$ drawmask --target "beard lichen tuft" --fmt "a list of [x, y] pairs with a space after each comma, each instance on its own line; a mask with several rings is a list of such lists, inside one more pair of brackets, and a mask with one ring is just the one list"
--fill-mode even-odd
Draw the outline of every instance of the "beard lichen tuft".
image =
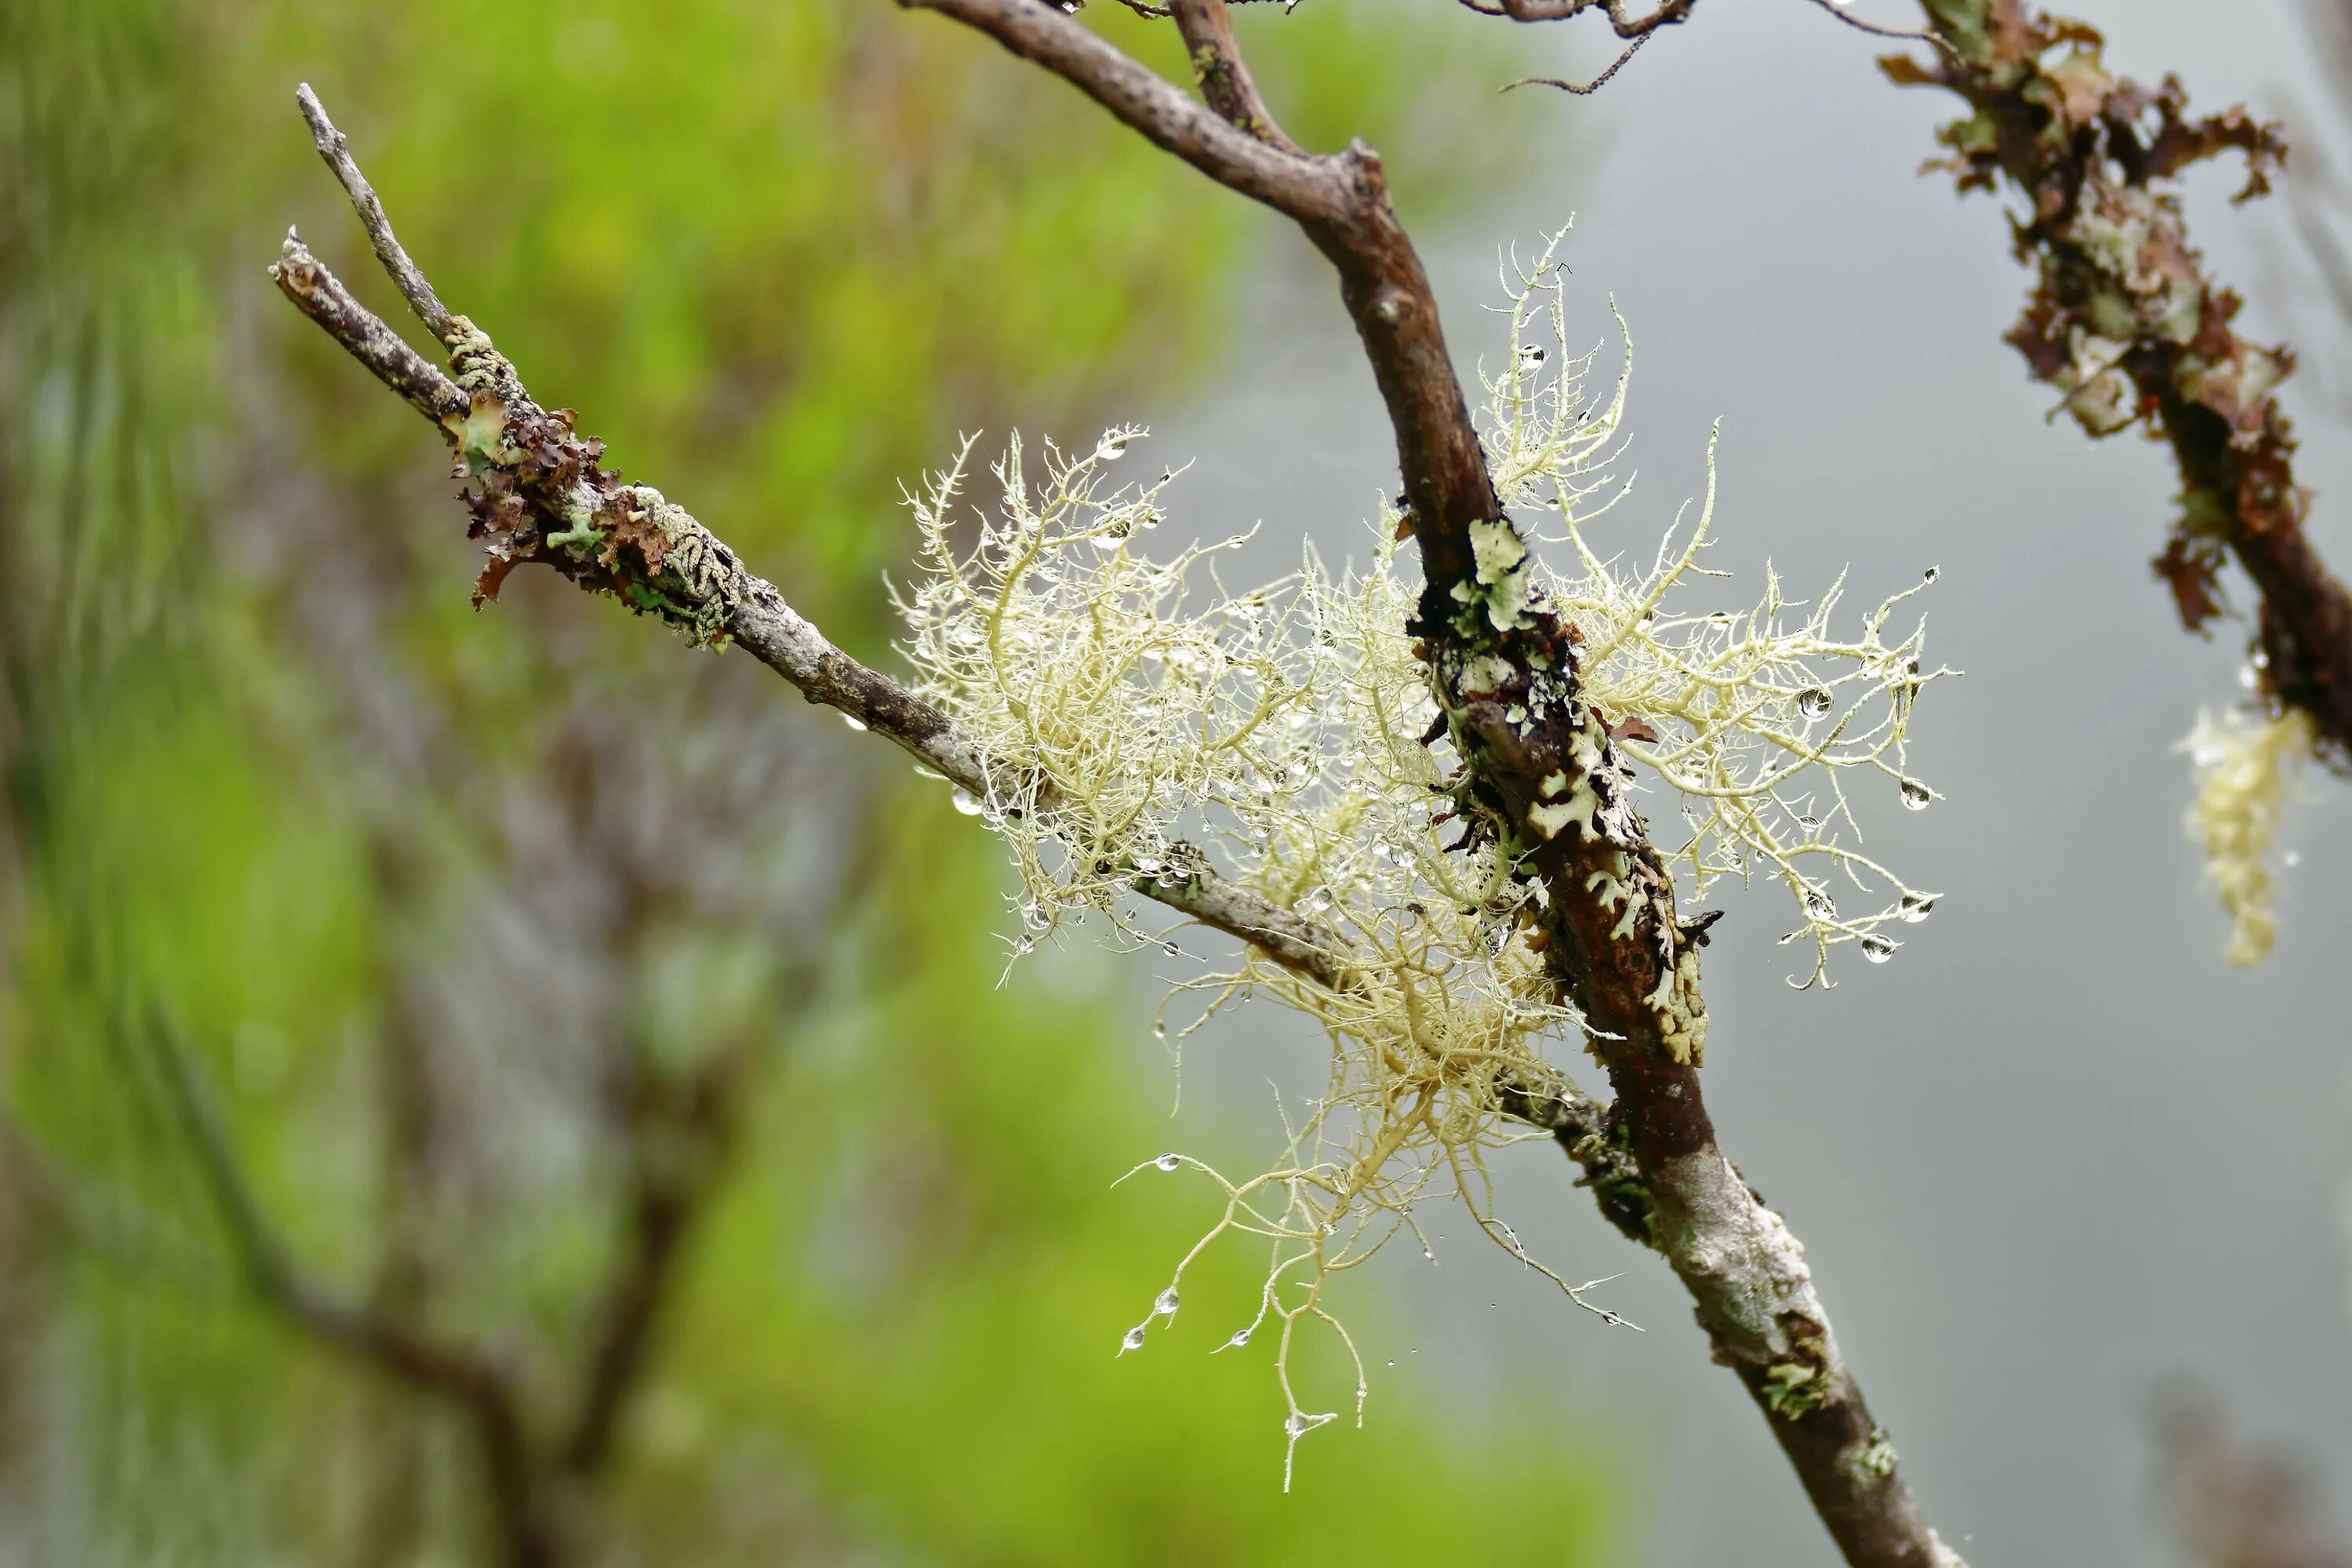
[[2234, 708], [2219, 713], [2200, 710], [2193, 729], [2179, 748], [2189, 754], [2197, 794], [2185, 822], [2189, 834], [2206, 851], [2208, 878], [2213, 882], [2233, 923], [2223, 954], [2231, 964], [2252, 965], [2268, 956], [2277, 935], [2273, 880], [2267, 861], [2287, 798], [2294, 793], [2303, 764], [2314, 755], [2315, 731], [2308, 714], [2296, 708], [2266, 716]]
[[[1307, 1411], [1290, 1383], [1290, 1348], [1300, 1326], [1328, 1327], [1355, 1358], [1360, 1422], [1364, 1364], [1329, 1309], [1330, 1282], [1403, 1235], [1434, 1256], [1418, 1214], [1433, 1199], [1461, 1202], [1486, 1235], [1590, 1310], [1622, 1321], [1526, 1251], [1494, 1210], [1486, 1155], [1504, 1144], [1543, 1136], [1506, 1115], [1533, 1084], [1559, 1081], [1546, 1047], [1583, 1028], [1543, 951], [1546, 889], [1522, 865], [1526, 838], [1463, 831], [1464, 765], [1411, 632], [1419, 593], [1393, 509], [1374, 520], [1364, 569], [1332, 573], [1309, 547], [1288, 576], [1237, 592], [1219, 571], [1245, 536], [1147, 553], [1173, 472], [1129, 479], [1145, 432], [1118, 426], [1084, 453], [1046, 447], [1037, 465], [1016, 437], [992, 468], [993, 505], [975, 516], [962, 507], [973, 443], [908, 498], [921, 538], [916, 574], [896, 591], [919, 687], [990, 758], [986, 799], [966, 803], [1009, 845], [1021, 879], [1019, 953], [1091, 910], [1129, 946], [1178, 949], [1143, 928], [1139, 887], [1179, 885], [1203, 859], [1328, 932], [1343, 984], [1324, 985], [1253, 950], [1177, 980], [1171, 996], [1201, 1021], [1245, 996], [1276, 1002], [1316, 1021], [1332, 1052], [1323, 1093], [1286, 1122], [1282, 1158], [1239, 1181], [1183, 1156], [1161, 1155], [1136, 1170], [1192, 1171], [1223, 1191], [1223, 1208], [1119, 1352], [1171, 1319], [1187, 1268], [1220, 1238], [1251, 1235], [1272, 1249], [1257, 1316], [1224, 1342], [1239, 1349], [1272, 1324], [1289, 1442], [1333, 1417]], [[1478, 587], [1458, 612], [1506, 633], [1540, 609], [1570, 626], [1581, 649], [1561, 693], [1631, 772], [1629, 786], [1673, 795], [1688, 835], [1662, 851], [1684, 899], [1701, 900], [1725, 877], [1784, 883], [1813, 956], [1806, 984], [1823, 978], [1831, 948], [1852, 942], [1879, 963], [1897, 945], [1880, 927], [1922, 920], [1936, 900], [1863, 855], [1842, 775], [1874, 776], [1915, 809], [1935, 797], [1905, 766], [1905, 742], [1917, 695], [1948, 670], [1924, 668], [1920, 627], [1891, 639], [1886, 623], [1935, 574], [1882, 602], [1844, 636], [1832, 629], [1839, 584], [1809, 607], [1785, 598], [1774, 574], [1749, 608], [1684, 610], [1714, 516], [1713, 443], [1706, 505], [1679, 549], [1670, 530], [1646, 569], [1628, 573], [1592, 537], [1630, 488], [1611, 479], [1627, 380], [1603, 399], [1584, 393], [1599, 349], [1570, 358], [1556, 258], [1564, 230], [1529, 268], [1506, 266], [1512, 354], [1487, 391], [1484, 435], [1497, 492], [1519, 523], [1474, 536]], [[1586, 782], [1566, 780], [1533, 805], [1541, 837], [1643, 829], [1628, 804], [1597, 825]], [[1538, 331], [1562, 348], [1556, 357], [1528, 342]]]

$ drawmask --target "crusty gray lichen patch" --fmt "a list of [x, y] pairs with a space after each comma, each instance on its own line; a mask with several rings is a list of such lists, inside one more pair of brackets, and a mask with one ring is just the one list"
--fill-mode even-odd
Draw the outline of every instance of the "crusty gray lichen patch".
[[625, 485], [601, 467], [602, 441], [575, 434], [571, 410], [544, 411], [528, 396], [511, 365], [480, 330], [458, 316], [448, 337], [453, 376], [469, 402], [466, 413], [444, 420], [457, 446], [457, 475], [478, 483], [467, 500], [490, 560], [477, 587], [477, 603], [496, 597], [500, 582], [517, 565], [536, 562], [554, 565], [584, 589], [614, 595], [636, 610], [666, 621], [698, 646], [722, 647], [746, 595], [747, 574], [732, 553], [693, 517], [649, 485]]

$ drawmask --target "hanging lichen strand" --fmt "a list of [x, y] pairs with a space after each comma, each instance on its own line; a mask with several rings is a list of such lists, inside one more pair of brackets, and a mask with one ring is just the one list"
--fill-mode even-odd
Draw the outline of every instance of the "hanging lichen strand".
[[[1206, 859], [1329, 931], [1345, 984], [1328, 987], [1246, 949], [1234, 968], [1183, 978], [1170, 998], [1197, 1004], [1181, 1036], [1246, 993], [1314, 1017], [1333, 1047], [1325, 1093], [1286, 1123], [1282, 1160], [1242, 1182], [1171, 1153], [1137, 1168], [1204, 1171], [1224, 1190], [1224, 1210], [1121, 1348], [1139, 1349], [1150, 1324], [1173, 1316], [1185, 1268], [1229, 1231], [1269, 1238], [1274, 1250], [1258, 1317], [1227, 1342], [1239, 1346], [1273, 1318], [1292, 1439], [1330, 1417], [1306, 1411], [1290, 1384], [1288, 1346], [1300, 1319], [1327, 1322], [1326, 1284], [1404, 1231], [1430, 1250], [1415, 1208], [1432, 1196], [1458, 1198], [1486, 1234], [1585, 1305], [1581, 1289], [1532, 1260], [1492, 1209], [1483, 1152], [1530, 1134], [1504, 1118], [1507, 1089], [1552, 1079], [1545, 1044], [1579, 1026], [1544, 955], [1543, 883], [1519, 872], [1536, 839], [1593, 835], [1644, 789], [1675, 795], [1688, 836], [1664, 856], [1681, 897], [1696, 901], [1725, 878], [1783, 884], [1811, 958], [1800, 985], [1824, 978], [1830, 949], [1850, 942], [1881, 963], [1899, 945], [1885, 927], [1924, 920], [1935, 899], [1858, 851], [1845, 779], [1858, 772], [1914, 809], [1935, 798], [1904, 766], [1904, 741], [1919, 690], [1948, 671], [1923, 668], [1921, 626], [1888, 642], [1886, 622], [1934, 574], [1881, 603], [1845, 637], [1831, 630], [1837, 585], [1809, 607], [1784, 598], [1776, 577], [1745, 610], [1685, 606], [1714, 517], [1713, 444], [1706, 501], [1685, 533], [1680, 519], [1632, 573], [1596, 533], [1630, 488], [1611, 479], [1632, 359], [1605, 399], [1585, 386], [1599, 349], [1570, 358], [1556, 258], [1565, 230], [1528, 267], [1505, 267], [1512, 352], [1486, 387], [1486, 445], [1496, 490], [1532, 540], [1564, 556], [1560, 572], [1499, 526], [1475, 539], [1480, 589], [1461, 608], [1500, 627], [1538, 614], [1558, 620], [1573, 647], [1571, 700], [1589, 711], [1593, 745], [1580, 777], [1538, 782], [1525, 836], [1470, 831], [1468, 785], [1410, 631], [1419, 574], [1399, 570], [1399, 513], [1382, 511], [1363, 572], [1329, 573], [1310, 549], [1289, 576], [1236, 592], [1218, 571], [1244, 536], [1148, 554], [1173, 472], [1122, 482], [1144, 433], [1121, 426], [1082, 454], [1010, 443], [992, 470], [996, 504], [972, 522], [961, 507], [972, 443], [909, 499], [922, 538], [918, 572], [898, 594], [919, 687], [991, 760], [988, 795], [961, 801], [1009, 843], [1021, 877], [1019, 953], [1093, 910], [1129, 944], [1175, 946], [1139, 927], [1139, 880], [1178, 885]], [[1696, 1014], [1668, 1042], [1686, 1060], [1704, 1049], [1704, 1016]]]

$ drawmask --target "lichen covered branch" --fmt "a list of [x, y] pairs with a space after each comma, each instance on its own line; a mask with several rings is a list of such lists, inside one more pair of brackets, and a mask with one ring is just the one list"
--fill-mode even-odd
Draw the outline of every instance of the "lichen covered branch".
[[1960, 190], [2010, 190], [2027, 206], [2012, 228], [2016, 254], [2037, 270], [2035, 292], [2010, 337], [2038, 378], [2059, 389], [2064, 412], [2095, 438], [2138, 426], [2170, 447], [2181, 480], [2181, 510], [2155, 564], [2187, 629], [2203, 630], [2224, 611], [2219, 568], [2233, 555], [2261, 595], [2252, 660], [2264, 697], [2306, 713], [2338, 767], [2352, 765], [2352, 597], [2320, 559], [2304, 527], [2310, 500], [2293, 472], [2294, 442], [2274, 391], [2294, 364], [2287, 350], [2249, 342], [2232, 326], [2240, 299], [2210, 279], [2186, 235], [2175, 177], [2189, 165], [2234, 151], [2248, 160], [2242, 201], [2263, 193], [2286, 154], [2277, 130], [2237, 109], [2193, 119], [2177, 78], [2148, 89], [2105, 68], [2099, 33], [2084, 24], [2049, 16], [2019, 0], [1922, 0], [1941, 47], [1931, 58], [1888, 58], [1881, 66], [1897, 84], [1938, 87], [1964, 100], [1969, 112], [1939, 132]]
[[[1678, 920], [1672, 879], [1631, 799], [1629, 772], [1580, 682], [1581, 630], [1541, 603], [1527, 542], [1504, 510], [1444, 344], [1426, 274], [1390, 203], [1377, 156], [1360, 142], [1336, 157], [1292, 159], [1293, 174], [1318, 193], [1291, 214], [1334, 265], [1391, 416], [1405, 492], [1402, 527], [1420, 543], [1424, 580], [1412, 622], [1445, 735], [1464, 760], [1455, 799], [1473, 837], [1543, 892], [1525, 907], [1565, 1000], [1579, 1013], [1619, 1095], [1612, 1117], [1646, 1193], [1646, 1240], [1666, 1257], [1692, 1295], [1718, 1358], [1736, 1369], [1765, 1414], [1849, 1563], [1923, 1567], [1958, 1561], [1927, 1526], [1838, 1350], [1798, 1243], [1718, 1151], [1696, 1074], [1706, 1022], [1696, 955], [1705, 931]], [[1056, 10], [1018, 0], [923, 0], [1060, 74], [1163, 146], [1179, 121], [1199, 137], [1233, 132], [1206, 110], [1180, 115], [1134, 84], [1138, 68]], [[1228, 178], [1224, 161], [1186, 154], [1190, 162], [1243, 194], [1267, 200], [1255, 167]]]
[[[457, 451], [457, 473], [477, 482], [467, 497], [474, 535], [484, 540], [488, 559], [477, 584], [478, 603], [490, 600], [517, 566], [543, 563], [590, 592], [610, 594], [706, 647], [734, 641], [814, 702], [833, 708], [898, 745], [973, 797], [986, 795], [992, 772], [985, 760], [938, 710], [837, 647], [692, 516], [649, 486], [623, 484], [602, 468], [602, 441], [577, 435], [572, 410], [545, 411], [527, 392], [514, 368], [464, 316], [449, 316], [452, 379], [411, 349], [386, 323], [362, 306], [330, 269], [290, 234], [269, 276], [292, 303], [438, 429]], [[1332, 986], [1347, 983], [1341, 943], [1310, 919], [1223, 880], [1206, 864], [1187, 863], [1181, 877], [1137, 875], [1137, 889], [1186, 916], [1258, 947], [1276, 962]], [[306, 95], [305, 114], [322, 139], [344, 146], [314, 97]], [[375, 225], [394, 247], [378, 205]]]

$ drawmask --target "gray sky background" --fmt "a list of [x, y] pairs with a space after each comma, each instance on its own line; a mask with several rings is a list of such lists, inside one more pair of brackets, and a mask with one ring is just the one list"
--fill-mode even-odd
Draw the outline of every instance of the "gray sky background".
[[[1968, 672], [1921, 705], [1913, 763], [1947, 798], [1924, 814], [1880, 813], [1870, 847], [1948, 899], [1888, 965], [1841, 964], [1833, 992], [1789, 991], [1785, 915], [1768, 896], [1733, 897], [1707, 960], [1710, 1094], [1727, 1150], [1804, 1239], [1845, 1348], [1939, 1525], [1979, 1563], [2116, 1565], [2168, 1561], [2150, 1510], [2147, 1401], [2165, 1373], [2191, 1370], [2224, 1399], [2242, 1432], [2301, 1452], [2338, 1498], [2352, 1498], [2352, 1326], [2345, 1314], [2348, 1016], [2341, 970], [2352, 928], [2352, 797], [2325, 778], [2294, 818], [2280, 951], [2252, 972], [2221, 962], [2225, 922], [2180, 827], [2188, 775], [2173, 748], [2199, 705], [2233, 700], [2239, 646], [2185, 637], [2147, 565], [2171, 510], [2165, 454], [2134, 437], [2089, 445], [2000, 341], [2026, 287], [1994, 203], [1916, 175], [1947, 102], [1885, 85], [1870, 64], [1882, 47], [1798, 0], [1719, 2], [1643, 53], [1598, 100], [1460, 89], [1459, 112], [1568, 151], [1506, 203], [1423, 236], [1459, 359], [1499, 353], [1493, 247], [1575, 217], [1571, 318], [1598, 341], [1614, 294], [1639, 345], [1629, 423], [1642, 481], [1620, 537], [1643, 546], [1701, 481], [1707, 422], [1724, 418], [1717, 566], [1739, 572], [1727, 603], [1746, 604], [1768, 553], [1798, 592], [1853, 563], [1857, 607], [1937, 566], [1930, 652]], [[1385, 1265], [1405, 1299], [1369, 1349], [1376, 1381], [1445, 1398], [1538, 1400], [1643, 1476], [1643, 1564], [1822, 1564], [1831, 1551], [1736, 1381], [1710, 1365], [1671, 1277], [1602, 1226], [1549, 1149], [1506, 1160], [1505, 1211], [1537, 1251], [1572, 1277], [1628, 1271], [1609, 1298], [1651, 1331], [1617, 1332], [1561, 1307], [1486, 1246], [1455, 1237], [1436, 1270]], [[1269, 219], [1244, 334], [1212, 395], [1138, 408], [1161, 460], [1200, 459], [1171, 498], [1207, 534], [1252, 520], [1361, 556], [1360, 522], [1394, 461], [1372, 386], [1319, 258]], [[2109, 0], [2096, 8], [2119, 69], [2184, 74], [2200, 105], [2326, 106], [2291, 5]], [[2284, 211], [2231, 211], [2231, 170], [2195, 181], [2191, 225], [2219, 275], [2251, 293], [2256, 331], [2296, 334], [2308, 361], [2343, 357], [2346, 342], [2319, 300], [2294, 301], [2293, 243]], [[1310, 1072], [1317, 1044], [1255, 1010], [1189, 1054], [1184, 1136], [1270, 1140], [1264, 1063]], [[2346, 438], [2306, 375], [2294, 388], [2321, 547], [2352, 568]], [[1599, 37], [1527, 34], [1533, 67], [1597, 64]], [[1908, 7], [1864, 4], [1860, 13], [1907, 25]]]

